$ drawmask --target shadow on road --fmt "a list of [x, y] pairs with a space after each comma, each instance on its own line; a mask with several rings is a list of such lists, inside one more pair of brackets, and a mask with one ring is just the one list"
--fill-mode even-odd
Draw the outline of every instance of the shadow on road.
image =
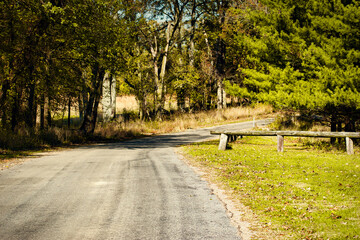
[[87, 148], [92, 149], [97, 148], [104, 149], [136, 149], [159, 148], [165, 148], [174, 147], [178, 146], [192, 143], [202, 141], [213, 139], [218, 137], [210, 135], [208, 131], [207, 132], [193, 133], [170, 134], [151, 137], [115, 143], [97, 144], [98, 145], [85, 146], [81, 148]]
[[[174, 147], [182, 145], [214, 139], [218, 139], [218, 136], [210, 135], [210, 130], [237, 130], [248, 129], [253, 127], [254, 122], [245, 122], [241, 123], [237, 123], [207, 128], [193, 130], [189, 130], [184, 132], [168, 134], [127, 141], [115, 143], [108, 143], [82, 147], [84, 148], [95, 149], [93, 148], [110, 149], [137, 149], [160, 148], [165, 148]], [[258, 120], [256, 122], [257, 126], [263, 126], [269, 123], [269, 120]]]

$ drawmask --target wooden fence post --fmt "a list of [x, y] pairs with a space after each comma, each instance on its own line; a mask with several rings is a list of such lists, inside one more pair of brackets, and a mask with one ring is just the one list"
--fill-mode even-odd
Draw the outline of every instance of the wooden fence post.
[[229, 139], [228, 135], [222, 133], [220, 136], [219, 148], [217, 149], [222, 150], [226, 150], [226, 148], [228, 141], [228, 137]]
[[227, 131], [211, 131], [210, 133], [214, 135], [220, 135], [219, 150], [226, 150], [227, 144], [230, 141], [235, 141], [237, 137], [250, 136], [277, 136], [277, 148], [278, 152], [284, 152], [284, 136], [299, 137], [311, 137], [334, 138], [346, 138], [346, 146], [348, 154], [354, 154], [354, 147], [353, 138], [357, 138], [360, 139], [360, 132], [322, 132], [300, 131], [231, 131], [233, 132]]
[[277, 148], [278, 152], [283, 152], [284, 150], [284, 136], [280, 135], [277, 135]]
[[354, 154], [353, 144], [353, 140], [349, 137], [346, 137], [346, 145], [347, 153], [350, 155]]

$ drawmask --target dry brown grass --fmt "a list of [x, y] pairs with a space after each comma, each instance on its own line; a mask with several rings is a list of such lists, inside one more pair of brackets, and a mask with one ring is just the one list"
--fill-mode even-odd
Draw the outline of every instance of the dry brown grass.
[[137, 102], [135, 96], [131, 95], [123, 95], [125, 96], [120, 96], [116, 97], [116, 112], [119, 113], [123, 112], [124, 110], [124, 109], [128, 111], [137, 111], [139, 107]]
[[268, 105], [260, 104], [254, 107], [239, 107], [220, 110], [215, 110], [204, 112], [181, 114], [176, 114], [169, 117], [169, 119], [161, 121], [142, 121], [138, 120], [127, 122], [122, 121], [121, 117], [116, 121], [98, 126], [95, 132], [96, 135], [106, 138], [113, 139], [126, 138], [134, 136], [158, 134], [183, 131], [189, 129], [212, 126], [229, 123], [242, 121], [251, 120], [255, 117], [257, 119], [267, 117], [273, 115], [273, 108]]

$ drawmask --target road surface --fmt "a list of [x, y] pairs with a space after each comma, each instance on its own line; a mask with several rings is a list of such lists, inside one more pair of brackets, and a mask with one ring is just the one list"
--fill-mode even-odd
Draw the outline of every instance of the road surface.
[[[206, 140], [214, 137], [208, 133], [214, 127], [123, 142], [80, 147], [75, 149], [58, 152], [53, 152], [42, 157], [30, 160], [6, 170], [0, 171], [0, 239], [48, 239], [124, 239], [128, 240], [163, 239], [240, 239], [236, 228], [232, 226], [223, 206], [216, 196], [212, 194], [207, 184], [174, 154], [173, 147], [183, 144]], [[252, 123], [242, 123], [227, 126], [240, 129], [252, 127]]]

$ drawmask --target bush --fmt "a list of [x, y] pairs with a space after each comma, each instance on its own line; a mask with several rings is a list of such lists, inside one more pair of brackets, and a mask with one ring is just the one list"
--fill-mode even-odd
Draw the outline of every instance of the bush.
[[17, 132], [13, 132], [5, 130], [0, 130], [0, 149], [13, 150], [26, 150], [43, 148], [50, 147], [55, 147], [64, 145], [73, 144], [83, 143], [87, 140], [83, 134], [80, 131], [57, 128], [48, 128], [50, 129], [35, 132], [31, 132], [24, 130], [18, 130]]
[[26, 131], [18, 131], [18, 133], [14, 133], [9, 131], [4, 130], [0, 130], [0, 148], [4, 149], [15, 150], [19, 150], [32, 148], [34, 146], [38, 146], [39, 144], [39, 139], [37, 138], [32, 137], [30, 133]]

